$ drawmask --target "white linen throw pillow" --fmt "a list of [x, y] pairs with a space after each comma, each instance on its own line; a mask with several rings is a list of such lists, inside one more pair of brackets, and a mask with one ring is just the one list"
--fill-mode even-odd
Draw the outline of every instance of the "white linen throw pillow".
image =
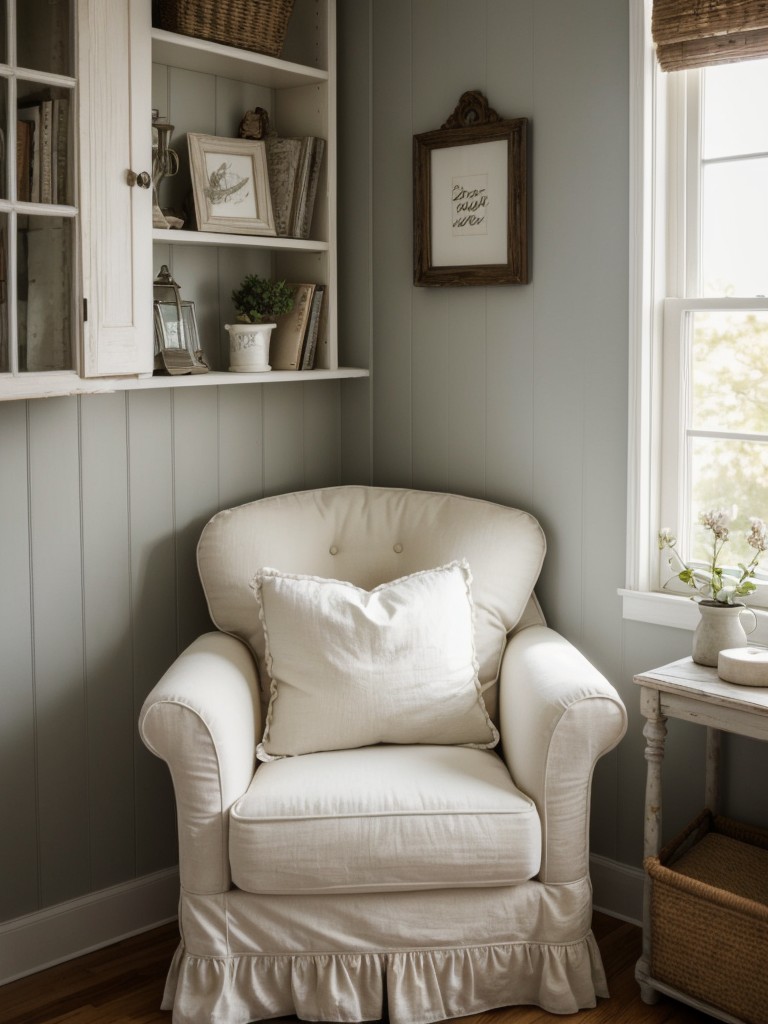
[[265, 567], [252, 580], [266, 637], [266, 664], [270, 679], [270, 698], [264, 733], [256, 752], [261, 761], [312, 752], [352, 748], [382, 743], [494, 746], [500, 739], [483, 703], [474, 644], [471, 576], [467, 562], [455, 562], [440, 568], [422, 571], [366, 591], [347, 582], [284, 573]]

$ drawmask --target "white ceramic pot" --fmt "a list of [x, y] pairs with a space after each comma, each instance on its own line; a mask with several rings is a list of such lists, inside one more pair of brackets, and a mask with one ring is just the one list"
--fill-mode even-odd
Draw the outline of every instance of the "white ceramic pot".
[[262, 372], [272, 370], [269, 361], [269, 350], [271, 331], [277, 326], [273, 323], [267, 324], [249, 324], [242, 323], [231, 325], [226, 323], [225, 328], [229, 335], [230, 372]]
[[741, 613], [746, 612], [753, 617], [753, 623], [749, 632], [753, 631], [756, 625], [756, 615], [742, 603], [727, 605], [713, 601], [705, 600], [699, 602], [700, 620], [694, 633], [692, 653], [693, 661], [697, 664], [714, 667], [718, 666], [718, 655], [721, 650], [744, 647], [747, 643], [747, 635], [741, 620]]

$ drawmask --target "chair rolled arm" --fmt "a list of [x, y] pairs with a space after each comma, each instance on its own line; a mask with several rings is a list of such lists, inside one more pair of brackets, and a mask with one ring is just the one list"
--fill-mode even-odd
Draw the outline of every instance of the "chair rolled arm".
[[517, 786], [536, 802], [542, 825], [542, 859], [539, 877], [545, 882], [570, 882], [585, 876], [588, 871], [590, 798], [592, 773], [599, 758], [619, 743], [627, 728], [626, 710], [614, 687], [568, 641], [547, 626], [535, 625], [516, 633], [508, 643], [501, 667], [500, 684], [500, 728], [504, 757]]
[[252, 654], [241, 641], [217, 631], [200, 636], [179, 656], [149, 694], [140, 713], [139, 730], [145, 745], [168, 764], [173, 781], [178, 820], [181, 887], [190, 892], [207, 894], [227, 891], [231, 883], [228, 850], [228, 823], [230, 806], [247, 790], [255, 771], [255, 748], [261, 725], [258, 673]]

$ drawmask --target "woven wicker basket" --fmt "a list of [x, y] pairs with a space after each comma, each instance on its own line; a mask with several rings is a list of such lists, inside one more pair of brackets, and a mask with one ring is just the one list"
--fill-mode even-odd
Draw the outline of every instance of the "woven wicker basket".
[[288, 22], [293, 9], [294, 0], [160, 0], [158, 7], [158, 27], [166, 30], [264, 54], [279, 58], [284, 43]]
[[651, 879], [651, 976], [751, 1024], [766, 1024], [768, 1013], [768, 832], [716, 817], [706, 810], [656, 858], [647, 858], [643, 864]]

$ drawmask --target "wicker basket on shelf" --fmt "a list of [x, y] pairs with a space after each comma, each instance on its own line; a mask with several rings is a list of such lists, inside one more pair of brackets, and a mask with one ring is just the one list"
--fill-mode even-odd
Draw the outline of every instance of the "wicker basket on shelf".
[[277, 57], [281, 54], [289, 19], [292, 12], [294, 0], [160, 0], [158, 7], [158, 27], [177, 33]]
[[704, 812], [656, 857], [645, 858], [645, 868], [651, 879], [651, 976], [751, 1024], [765, 1024], [768, 995], [768, 832]]

